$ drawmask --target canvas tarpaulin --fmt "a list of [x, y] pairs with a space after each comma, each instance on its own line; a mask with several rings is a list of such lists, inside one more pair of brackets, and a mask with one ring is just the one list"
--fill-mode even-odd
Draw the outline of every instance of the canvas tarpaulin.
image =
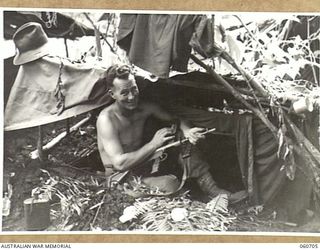
[[97, 68], [87, 65], [72, 63], [69, 60], [56, 57], [47, 56], [43, 58], [20, 66], [16, 79], [10, 93], [5, 112], [4, 123], [5, 130], [14, 130], [46, 124], [68, 118], [91, 110], [97, 108], [110, 102], [111, 98], [107, 95], [105, 87], [99, 79], [103, 77], [105, 69], [101, 68]]
[[283, 218], [293, 221], [297, 220], [296, 216], [310, 205], [312, 189], [312, 181], [308, 180], [304, 172], [309, 171], [305, 167], [305, 163], [300, 157], [296, 157], [297, 172], [294, 181], [288, 179], [284, 170], [282, 170], [283, 161], [278, 158], [277, 153], [278, 146], [270, 130], [257, 118], [250, 114], [238, 115], [229, 115], [221, 113], [214, 113], [188, 107], [183, 107], [175, 106], [170, 109], [177, 115], [184, 118], [199, 127], [216, 128], [216, 131], [233, 135], [235, 139], [238, 162], [241, 171], [243, 183], [248, 191], [251, 205], [255, 205], [262, 204], [270, 206], [276, 206], [275, 210], [285, 214]]
[[[283, 185], [286, 178], [285, 172], [280, 170], [282, 164], [277, 157], [277, 145], [269, 130], [258, 121], [254, 119], [252, 115], [248, 114], [238, 115], [227, 115], [223, 113], [214, 113], [188, 107], [176, 106], [171, 106], [169, 109], [178, 116], [190, 121], [196, 126], [211, 128], [216, 128], [216, 132], [230, 134], [235, 138], [238, 162], [242, 175], [242, 181], [249, 193], [252, 204], [262, 204], [270, 201], [276, 196]], [[255, 125], [261, 127], [256, 130]]]
[[142, 14], [122, 14], [117, 38], [119, 46], [127, 52], [129, 59], [132, 63], [160, 77], [168, 77], [170, 68], [177, 71], [186, 72], [191, 49], [190, 40], [197, 48], [201, 48], [202, 54], [211, 54], [213, 51], [213, 37], [211, 24], [206, 17], [199, 15], [178, 15], [156, 14], [152, 15]]
[[[159, 103], [173, 113], [190, 121], [197, 126], [210, 128], [215, 127], [217, 132], [230, 134], [234, 137], [236, 154], [238, 158], [238, 164], [242, 174], [242, 182], [249, 191], [251, 200], [253, 204], [271, 204], [274, 202], [283, 207], [292, 214], [296, 214], [310, 202], [312, 183], [304, 178], [298, 170], [296, 179], [293, 181], [288, 180], [285, 172], [282, 168], [283, 162], [277, 155], [278, 145], [273, 135], [263, 122], [252, 114], [246, 113], [241, 115], [236, 112], [232, 114], [205, 111], [202, 107], [216, 107], [222, 109], [224, 100], [233, 105], [237, 106], [238, 104], [232, 102], [233, 98], [221, 88], [211, 79], [210, 75], [199, 72], [195, 72], [177, 76], [165, 80], [161, 80], [160, 84], [145, 85], [141, 89], [141, 93], [145, 99]], [[297, 156], [297, 168], [304, 168], [304, 165]], [[284, 194], [284, 198], [280, 199], [277, 198]], [[216, 153], [212, 150], [212, 154]]]

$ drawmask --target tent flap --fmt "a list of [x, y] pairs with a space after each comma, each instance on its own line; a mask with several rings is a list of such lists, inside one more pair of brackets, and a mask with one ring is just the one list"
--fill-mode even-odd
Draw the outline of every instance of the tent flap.
[[[98, 69], [79, 64], [74, 64], [65, 59], [61, 59], [57, 57], [46, 57], [20, 66], [16, 79], [10, 93], [5, 112], [5, 118], [4, 120], [5, 130], [14, 130], [46, 124], [84, 113], [101, 106], [110, 103], [111, 99], [106, 93], [105, 86], [99, 80], [103, 75], [105, 69]], [[57, 98], [57, 88], [60, 93]]]
[[213, 36], [212, 25], [204, 15], [175, 15], [157, 14], [153, 15], [135, 14], [122, 14], [119, 29], [117, 40], [119, 46], [127, 52], [130, 61], [134, 64], [160, 77], [168, 77], [170, 68], [177, 71], [183, 72], [187, 72], [187, 65], [191, 51], [191, 47], [189, 43], [192, 39], [191, 45], [196, 45], [197, 50], [207, 55], [213, 53]]

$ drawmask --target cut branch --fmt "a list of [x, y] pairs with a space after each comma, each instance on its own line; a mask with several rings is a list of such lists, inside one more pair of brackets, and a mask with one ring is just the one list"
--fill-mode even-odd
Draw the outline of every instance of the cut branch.
[[230, 91], [233, 96], [237, 99], [244, 105], [253, 112], [256, 116], [260, 118], [263, 123], [267, 126], [272, 133], [275, 138], [277, 138], [277, 129], [267, 118], [264, 113], [263, 113], [258, 109], [253, 106], [245, 100], [241, 94], [231, 86], [228, 82], [215, 72], [211, 69], [212, 68], [204, 63], [194, 55], [191, 55], [191, 59], [196, 63], [205, 69], [217, 82], [221, 84], [229, 91]]
[[267, 91], [263, 88], [261, 84], [256, 81], [253, 77], [253, 76], [248, 73], [238, 65], [236, 63], [230, 55], [225, 51], [224, 50], [221, 54], [221, 57], [225, 60], [235, 69], [244, 77], [244, 79], [264, 97], [268, 97], [268, 95]]
[[[52, 148], [60, 142], [63, 138], [67, 136], [67, 131], [64, 131], [56, 137], [54, 138], [48, 143], [44, 146], [42, 147], [42, 151], [46, 151]], [[75, 131], [77, 130], [91, 118], [90, 114], [89, 116], [85, 118], [70, 128], [70, 133]], [[30, 158], [35, 159], [37, 159], [39, 156], [39, 151], [38, 149], [33, 151], [29, 154]]]
[[[100, 34], [109, 47], [111, 51], [112, 52], [116, 54], [115, 50], [114, 49], [108, 41], [104, 34], [100, 33]], [[94, 23], [87, 13], [83, 13], [88, 20], [94, 28], [95, 30], [99, 30]]]
[[40, 125], [38, 128], [38, 137], [37, 146], [38, 156], [40, 160], [40, 161], [44, 161], [44, 154], [42, 149], [43, 143], [43, 127]]

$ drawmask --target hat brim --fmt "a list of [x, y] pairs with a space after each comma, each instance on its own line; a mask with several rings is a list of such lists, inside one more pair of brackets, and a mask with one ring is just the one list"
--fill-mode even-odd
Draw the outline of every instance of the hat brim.
[[27, 51], [22, 53], [17, 52], [17, 53], [14, 58], [13, 63], [15, 65], [21, 65], [26, 63], [31, 62], [49, 54], [50, 52], [48, 44], [47, 43], [42, 46], [36, 49]]

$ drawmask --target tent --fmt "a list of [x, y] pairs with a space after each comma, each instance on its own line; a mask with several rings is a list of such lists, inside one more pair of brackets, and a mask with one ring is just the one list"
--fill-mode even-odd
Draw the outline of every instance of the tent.
[[[317, 175], [310, 170], [310, 158], [319, 156], [317, 149], [308, 156], [309, 152], [291, 148], [288, 136], [292, 138], [294, 144], [309, 142], [307, 148], [311, 149], [318, 145], [317, 127], [318, 121], [317, 111], [307, 115], [306, 119], [302, 120], [294, 115], [290, 118], [285, 115], [280, 117], [288, 122], [281, 123], [277, 118], [278, 112], [265, 114], [254, 107], [259, 101], [260, 97], [265, 97], [268, 103], [270, 96], [260, 84], [238, 66], [231, 57], [220, 50], [213, 41], [213, 29], [211, 20], [204, 16], [194, 15], [145, 15], [123, 14], [120, 24], [118, 38], [118, 45], [126, 50], [130, 60], [139, 66], [159, 76], [166, 77], [170, 69], [185, 71], [187, 62], [191, 52], [191, 47], [204, 57], [209, 58], [217, 53], [232, 65], [244, 78], [243, 83], [223, 79], [194, 56], [194, 61], [206, 69], [209, 74], [201, 75], [193, 73], [185, 77], [184, 82], [178, 77], [168, 82], [189, 87], [190, 92], [169, 91], [160, 98], [156, 98], [160, 103], [163, 99], [165, 104], [178, 98], [185, 97], [185, 104], [201, 107], [204, 100], [210, 100], [203, 106], [208, 109], [217, 105], [223, 108], [221, 97], [229, 100], [225, 103], [234, 103], [235, 100], [241, 102], [236, 104], [235, 108], [248, 108], [254, 113], [244, 115], [228, 114], [214, 114], [190, 109], [175, 109], [176, 113], [200, 126], [216, 127], [220, 133], [231, 133], [235, 140], [238, 161], [242, 176], [243, 182], [249, 193], [252, 202], [256, 204], [265, 204], [275, 200], [279, 202], [278, 206], [285, 208], [291, 220], [295, 218], [299, 212], [308, 206], [310, 202], [313, 184], [318, 185], [314, 180]], [[249, 104], [240, 94], [241, 86], [249, 86], [254, 90], [259, 97], [254, 105]], [[292, 151], [292, 156], [286, 157], [290, 154], [282, 155], [283, 137], [287, 144], [286, 152]], [[197, 97], [197, 88], [206, 89], [206, 94]], [[319, 158], [312, 164], [315, 169], [319, 168]], [[296, 127], [290, 119], [295, 119], [297, 124], [300, 123], [300, 130]], [[210, 90], [219, 93], [208, 98]], [[279, 193], [282, 187], [286, 191], [283, 197]], [[286, 126], [295, 127], [292, 131], [288, 132]], [[224, 97], [226, 92], [232, 93], [232, 97]], [[225, 86], [224, 92], [218, 89]], [[158, 96], [162, 91], [155, 90]], [[302, 135], [301, 129], [307, 138]], [[177, 102], [172, 106], [177, 107]], [[291, 181], [287, 180], [287, 175]]]
[[[287, 178], [288, 173], [285, 159], [279, 157], [279, 141], [275, 137], [268, 124], [277, 127], [277, 120], [270, 109], [267, 115], [271, 122], [267, 124], [235, 96], [233, 91], [220, 83], [226, 81], [233, 88], [246, 92], [246, 81], [226, 78], [221, 79], [213, 74], [196, 72], [168, 78], [168, 73], [172, 65], [181, 71], [184, 71], [191, 49], [189, 44], [181, 44], [182, 41], [192, 41], [193, 46], [198, 48], [200, 53], [204, 55], [212, 55], [218, 51], [210, 41], [211, 24], [203, 16], [183, 15], [127, 15], [128, 19], [122, 18], [118, 43], [128, 52], [129, 58], [132, 62], [156, 75], [162, 77], [156, 82], [140, 77], [136, 77], [143, 98], [159, 103], [172, 112], [191, 121], [197, 126], [206, 127], [215, 127], [217, 131], [216, 137], [220, 139], [212, 144], [218, 149], [225, 141], [231, 142], [229, 146], [224, 144], [226, 149], [233, 150], [234, 160], [229, 166], [237, 166], [240, 182], [249, 192], [251, 204], [270, 204], [278, 201], [278, 207], [282, 207], [287, 212], [289, 219], [293, 219], [302, 211], [310, 205], [314, 182], [309, 179], [314, 173], [305, 165], [310, 165], [309, 158], [304, 159], [303, 154], [294, 152], [294, 165], [288, 166], [289, 170], [296, 169], [295, 174], [291, 175], [291, 180]], [[97, 95], [103, 87], [99, 83], [99, 79], [102, 75], [102, 71], [86, 68], [81, 65], [74, 65], [69, 62], [64, 62], [65, 68], [61, 71], [61, 63], [54, 58], [47, 57], [40, 60], [21, 67], [18, 74], [14, 88], [10, 94], [5, 117], [5, 125], [7, 130], [12, 130], [49, 123], [109, 104], [111, 100], [104, 96]], [[315, 112], [307, 117], [299, 127], [305, 134], [312, 142], [315, 128]], [[144, 39], [154, 33], [152, 22], [156, 23], [158, 39]], [[80, 77], [77, 82], [72, 78], [78, 74], [82, 76], [92, 74], [95, 76], [86, 78]], [[63, 105], [59, 106], [61, 100], [55, 96], [57, 92], [63, 95]], [[77, 111], [78, 108], [91, 102], [90, 108]], [[140, 45], [141, 39], [151, 42], [146, 46]], [[37, 111], [37, 116], [30, 116], [30, 110]], [[36, 76], [31, 73], [35, 67], [39, 69]], [[159, 39], [163, 39], [167, 42], [159, 46]], [[43, 96], [37, 95], [39, 86], [44, 89], [40, 91]], [[214, 152], [208, 151], [208, 161]], [[35, 80], [40, 75], [46, 79]], [[27, 95], [26, 88], [33, 93]], [[159, 26], [165, 28], [159, 33]], [[146, 31], [145, 36], [141, 36], [142, 31]], [[182, 33], [184, 37], [176, 37]], [[184, 56], [181, 60], [180, 53]], [[163, 46], [168, 49], [162, 50]], [[181, 33], [181, 29], [186, 32]]]
[[[215, 135], [210, 136], [208, 140], [209, 149], [204, 147], [206, 158], [212, 167], [212, 174], [217, 177], [218, 183], [229, 188], [235, 183], [238, 190], [241, 188], [240, 181], [248, 191], [251, 205], [266, 204], [271, 206], [275, 204], [286, 212], [287, 219], [294, 220], [298, 213], [309, 207], [311, 201], [312, 183], [304, 174], [310, 170], [305, 168], [305, 163], [298, 155], [296, 163], [297, 170], [294, 181], [289, 181], [283, 168], [284, 161], [277, 156], [278, 144], [269, 129], [251, 112], [242, 111], [243, 106], [208, 74], [199, 72], [194, 72], [162, 80], [158, 85], [142, 82], [142, 96], [146, 99], [159, 103], [178, 116], [182, 117], [201, 127], [216, 128]], [[307, 119], [306, 124], [312, 124], [317, 116], [313, 114]], [[311, 139], [313, 130], [302, 128]], [[226, 176], [231, 170], [236, 174], [228, 180]], [[229, 181], [229, 187], [225, 182], [225, 181]], [[232, 80], [237, 84], [242, 83]]]

